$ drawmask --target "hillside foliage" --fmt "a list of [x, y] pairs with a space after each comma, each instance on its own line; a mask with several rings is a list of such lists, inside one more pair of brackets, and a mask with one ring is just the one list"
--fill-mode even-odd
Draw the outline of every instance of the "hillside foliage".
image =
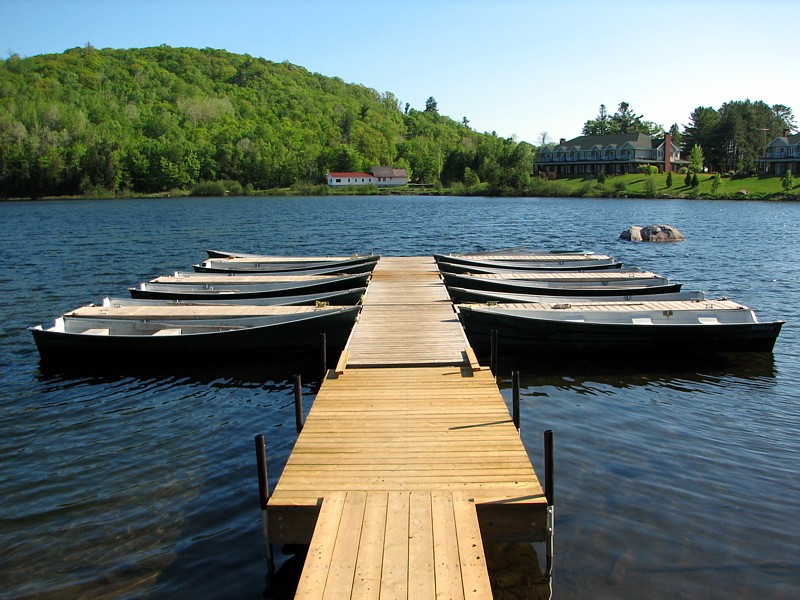
[[161, 47], [123, 50], [95, 49], [88, 45], [58, 54], [21, 58], [16, 55], [0, 62], [0, 197], [38, 197], [63, 195], [149, 193], [191, 188], [203, 182], [238, 182], [245, 190], [323, 184], [326, 172], [365, 170], [377, 165], [406, 168], [412, 181], [432, 184], [465, 185], [480, 185], [499, 193], [525, 187], [532, 170], [533, 146], [470, 129], [467, 124], [440, 115], [432, 96], [422, 111], [405, 106], [393, 95], [307, 71], [301, 67], [219, 50]]

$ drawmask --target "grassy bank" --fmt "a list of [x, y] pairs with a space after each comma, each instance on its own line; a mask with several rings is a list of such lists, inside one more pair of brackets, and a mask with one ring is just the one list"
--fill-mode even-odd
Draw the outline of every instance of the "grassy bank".
[[789, 194], [782, 189], [782, 178], [777, 176], [734, 179], [727, 177], [720, 177], [718, 189], [714, 190], [714, 174], [698, 174], [698, 187], [685, 186], [685, 175], [674, 173], [672, 179], [672, 185], [668, 187], [666, 174], [658, 174], [650, 176], [635, 174], [607, 177], [603, 183], [595, 179], [573, 178], [534, 183], [533, 186], [541, 189], [541, 195], [550, 196], [605, 197], [727, 199], [760, 199], [793, 200], [800, 199], [800, 183], [794, 186]]
[[[445, 188], [439, 185], [414, 185], [392, 188], [379, 188], [375, 185], [331, 189], [325, 184], [299, 184], [291, 187], [262, 190], [246, 189], [243, 194], [249, 196], [324, 196], [369, 195], [386, 196], [399, 195], [493, 196], [516, 197], [585, 197], [689, 199], [768, 200], [800, 200], [800, 182], [788, 193], [782, 189], [782, 177], [753, 177], [738, 179], [721, 177], [718, 188], [714, 191], [714, 174], [703, 174], [698, 176], [698, 187], [685, 186], [684, 175], [674, 174], [672, 185], [668, 187], [666, 174], [647, 176], [641, 174], [610, 176], [602, 182], [581, 177], [560, 179], [550, 181], [532, 177], [523, 189], [499, 188], [483, 184], [467, 187], [461, 185]], [[77, 199], [149, 198], [186, 197], [194, 195], [188, 190], [173, 190], [158, 194], [131, 194], [105, 195], [101, 189], [84, 196], [61, 197]]]

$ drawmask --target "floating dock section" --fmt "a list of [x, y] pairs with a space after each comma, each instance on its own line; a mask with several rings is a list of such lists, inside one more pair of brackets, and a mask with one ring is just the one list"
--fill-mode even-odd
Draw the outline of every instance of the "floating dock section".
[[310, 544], [297, 593], [297, 598], [492, 598], [482, 541], [515, 542], [547, 541], [548, 503], [491, 371], [477, 364], [432, 257], [383, 257], [374, 270], [361, 313], [337, 367], [327, 373], [284, 470], [267, 504], [267, 523], [270, 543]]

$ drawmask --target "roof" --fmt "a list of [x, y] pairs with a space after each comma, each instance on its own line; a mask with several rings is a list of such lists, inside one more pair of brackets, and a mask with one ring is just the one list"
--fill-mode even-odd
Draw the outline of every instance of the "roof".
[[369, 173], [363, 172], [331, 172], [327, 174], [332, 177], [341, 178], [349, 177], [350, 178], [359, 177], [363, 177], [370, 178], [374, 176]]
[[635, 132], [626, 134], [590, 135], [580, 136], [567, 141], [562, 146], [568, 147], [577, 146], [581, 148], [590, 148], [596, 145], [606, 148], [610, 145], [618, 147], [627, 143], [634, 147], [643, 149], [652, 147], [652, 139], [649, 135], [642, 133]]
[[371, 168], [372, 174], [376, 177], [401, 178], [407, 178], [407, 173], [405, 169], [398, 169], [391, 167], [376, 166]]

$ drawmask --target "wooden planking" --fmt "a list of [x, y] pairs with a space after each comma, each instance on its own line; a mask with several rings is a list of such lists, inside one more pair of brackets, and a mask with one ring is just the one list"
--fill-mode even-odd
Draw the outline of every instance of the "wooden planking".
[[354, 367], [455, 365], [464, 363], [468, 344], [432, 257], [395, 257], [381, 259], [375, 269], [365, 297], [361, 314], [348, 343], [348, 366]]
[[581, 253], [577, 254], [567, 253], [561, 254], [462, 254], [452, 255], [456, 258], [485, 261], [490, 264], [492, 261], [509, 262], [570, 262], [586, 260], [607, 260], [612, 258], [608, 255], [589, 253]]
[[475, 599], [492, 597], [481, 537], [495, 541], [539, 541], [544, 540], [546, 499], [491, 373], [478, 365], [431, 258], [382, 258], [375, 270], [360, 316], [337, 367], [325, 379], [268, 505], [270, 535], [283, 542], [312, 543], [298, 589], [297, 598], [444, 598]]
[[326, 379], [313, 404], [303, 429], [273, 494], [271, 503], [292, 502], [313, 502], [331, 492], [352, 489], [371, 491], [460, 490], [479, 498], [501, 501], [517, 498], [536, 503], [544, 502], [541, 488], [492, 375], [489, 371], [474, 372], [468, 367], [348, 369], [342, 376]]
[[339, 599], [427, 599], [477, 600], [491, 597], [491, 590], [475, 505], [472, 499], [459, 493], [437, 492], [372, 492], [351, 491], [329, 495], [324, 501], [295, 597], [306, 600]]
[[586, 302], [582, 301], [577, 303], [566, 302], [538, 303], [499, 303], [495, 304], [477, 303], [464, 303], [468, 305], [490, 306], [494, 309], [552, 310], [570, 312], [625, 312], [664, 311], [749, 310], [746, 306], [733, 301], [720, 299], [676, 300], [649, 301], [645, 296], [638, 300], [602, 302]]
[[137, 319], [168, 319], [172, 318], [189, 319], [207, 319], [237, 317], [249, 317], [295, 315], [312, 314], [344, 308], [331, 306], [320, 307], [312, 306], [275, 306], [206, 304], [170, 304], [166, 305], [96, 306], [87, 306], [78, 308], [64, 314], [70, 317]]
[[607, 281], [653, 279], [662, 277], [652, 272], [636, 271], [599, 270], [601, 271], [579, 271], [545, 272], [522, 271], [514, 273], [464, 274], [477, 279], [498, 280], [520, 280], [543, 281]]

